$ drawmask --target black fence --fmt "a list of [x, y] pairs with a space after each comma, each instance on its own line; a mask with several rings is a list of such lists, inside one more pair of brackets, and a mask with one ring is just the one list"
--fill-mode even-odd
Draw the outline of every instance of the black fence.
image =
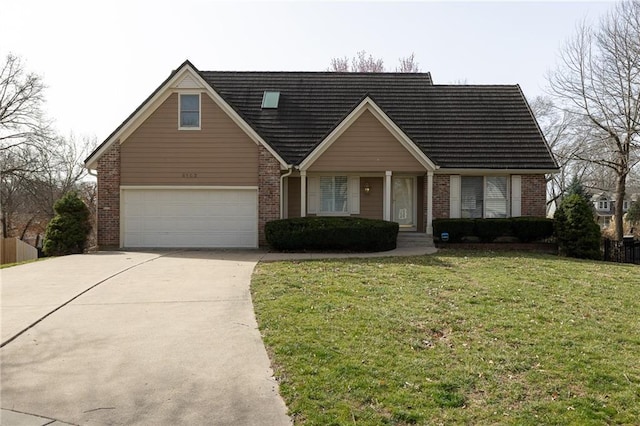
[[635, 240], [632, 238], [627, 237], [622, 241], [617, 241], [608, 239], [604, 239], [604, 260], [606, 261], [622, 263], [629, 263], [640, 264], [640, 240]]

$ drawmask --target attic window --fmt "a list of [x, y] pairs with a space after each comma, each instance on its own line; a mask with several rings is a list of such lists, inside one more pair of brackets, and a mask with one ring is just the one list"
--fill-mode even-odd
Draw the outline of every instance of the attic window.
[[279, 98], [281, 93], [277, 91], [265, 91], [263, 95], [262, 103], [261, 107], [264, 109], [274, 109], [278, 108]]
[[179, 130], [200, 130], [200, 94], [180, 94], [179, 99]]

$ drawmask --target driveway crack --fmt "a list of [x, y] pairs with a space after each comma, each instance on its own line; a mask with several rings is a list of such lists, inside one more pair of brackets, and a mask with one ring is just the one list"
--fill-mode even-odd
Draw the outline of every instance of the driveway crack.
[[48, 317], [88, 292], [100, 285], [125, 272], [142, 265], [153, 261], [163, 257], [184, 251], [183, 250], [160, 254], [156, 257], [137, 263], [117, 272], [106, 278], [97, 282], [65, 302], [55, 308], [32, 323], [17, 333], [0, 344], [0, 348], [2, 348], [13, 341]]

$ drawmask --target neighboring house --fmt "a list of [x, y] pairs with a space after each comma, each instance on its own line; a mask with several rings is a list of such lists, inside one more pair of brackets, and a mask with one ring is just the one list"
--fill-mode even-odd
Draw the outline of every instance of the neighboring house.
[[[591, 199], [595, 211], [597, 223], [600, 225], [601, 229], [605, 229], [609, 227], [613, 219], [615, 212], [616, 197], [614, 192], [598, 192], [593, 194]], [[623, 213], [627, 211], [633, 202], [640, 200], [640, 193], [627, 193], [623, 202]]]
[[433, 85], [430, 73], [235, 72], [200, 72], [188, 61], [179, 66], [85, 161], [86, 168], [98, 171], [98, 244], [103, 247], [254, 247], [265, 244], [264, 224], [273, 219], [318, 215], [347, 215], [397, 221], [403, 230], [431, 233], [433, 218], [545, 216], [546, 192], [545, 174], [557, 172], [557, 165], [518, 86]]

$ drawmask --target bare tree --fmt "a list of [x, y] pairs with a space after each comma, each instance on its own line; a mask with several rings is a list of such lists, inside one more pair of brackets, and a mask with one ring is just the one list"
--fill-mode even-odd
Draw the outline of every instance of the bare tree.
[[41, 77], [36, 74], [26, 72], [20, 58], [12, 54], [8, 54], [4, 64], [0, 65], [0, 173], [11, 173], [31, 170], [30, 166], [34, 149], [39, 150], [47, 140], [50, 133], [49, 123], [43, 118], [42, 110], [44, 85]]
[[[556, 71], [548, 76], [551, 90], [566, 111], [576, 117], [585, 139], [580, 148], [575, 154], [577, 158], [608, 168], [614, 172], [616, 177], [615, 196], [620, 201], [624, 199], [628, 175], [640, 159], [638, 152], [640, 144], [640, 0], [629, 0], [616, 4], [595, 28], [583, 22], [578, 28], [575, 37], [567, 43], [561, 53], [561, 62]], [[623, 234], [623, 210], [622, 201], [615, 204], [615, 238], [621, 241]]]
[[2, 235], [24, 238], [30, 227], [42, 221], [46, 222], [53, 217], [53, 203], [65, 193], [79, 185], [87, 175], [82, 162], [91, 146], [95, 146], [95, 140], [85, 139], [78, 141], [72, 136], [65, 138], [56, 135], [44, 115], [42, 108], [44, 101], [44, 83], [39, 75], [32, 73], [27, 73], [19, 57], [9, 54], [4, 64], [0, 65], [0, 218]]
[[[375, 58], [364, 50], [360, 50], [353, 58], [341, 57], [332, 58], [328, 70], [334, 72], [386, 72], [383, 59], [379, 58]], [[414, 52], [410, 56], [399, 58], [399, 65], [396, 69], [396, 72], [413, 73], [420, 72], [419, 64], [416, 62]]]
[[415, 59], [415, 54], [413, 51], [409, 57], [403, 57], [399, 58], [399, 66], [396, 67], [396, 72], [407, 73], [417, 73], [421, 71], [418, 64]]

